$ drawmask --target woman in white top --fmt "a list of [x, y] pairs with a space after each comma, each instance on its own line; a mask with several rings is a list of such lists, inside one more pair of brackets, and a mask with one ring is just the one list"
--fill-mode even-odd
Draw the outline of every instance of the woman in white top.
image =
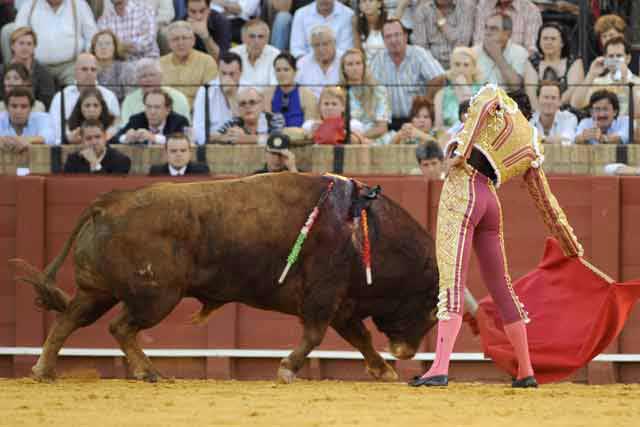
[[382, 33], [382, 27], [387, 17], [387, 13], [382, 0], [358, 0], [356, 13], [353, 17], [353, 25], [354, 47], [366, 51], [368, 61], [378, 52], [385, 48]]

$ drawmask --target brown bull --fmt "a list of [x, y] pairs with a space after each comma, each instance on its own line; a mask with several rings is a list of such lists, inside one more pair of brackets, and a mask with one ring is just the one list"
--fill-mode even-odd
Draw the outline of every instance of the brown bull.
[[[227, 303], [238, 302], [259, 308], [291, 314], [301, 318], [304, 330], [302, 341], [281, 363], [278, 376], [281, 381], [291, 382], [310, 351], [320, 344], [329, 325], [363, 354], [368, 371], [377, 379], [397, 380], [396, 373], [373, 348], [370, 335], [361, 320], [371, 316], [375, 324], [389, 339], [391, 353], [402, 359], [413, 357], [424, 335], [435, 324], [434, 311], [437, 301], [437, 273], [433, 240], [402, 208], [384, 196], [370, 202], [368, 210], [372, 250], [373, 286], [367, 286], [360, 256], [362, 233], [351, 218], [353, 202], [359, 192], [355, 184], [347, 179], [282, 173], [232, 180], [177, 184], [163, 183], [132, 191], [115, 191], [100, 197], [84, 211], [59, 255], [41, 273], [22, 260], [12, 261], [29, 273], [22, 280], [34, 285], [41, 307], [60, 312], [46, 339], [41, 356], [32, 370], [37, 379], [54, 379], [57, 355], [69, 335], [78, 328], [90, 325], [116, 304], [122, 301], [123, 309], [110, 325], [110, 330], [125, 354], [136, 378], [155, 382], [159, 375], [136, 341], [137, 332], [160, 323], [185, 296], [198, 299], [203, 305], [198, 317], [203, 320], [214, 310]], [[278, 279], [300, 228], [332, 179], [335, 183], [301, 252], [283, 284], [278, 285]], [[56, 274], [75, 241], [74, 263], [77, 291], [72, 298], [55, 285]]]

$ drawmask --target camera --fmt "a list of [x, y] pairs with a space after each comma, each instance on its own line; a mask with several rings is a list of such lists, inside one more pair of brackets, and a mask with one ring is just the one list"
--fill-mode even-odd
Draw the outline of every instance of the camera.
[[605, 58], [604, 61], [604, 66], [608, 68], [620, 68], [620, 67], [624, 61], [624, 59], [622, 58]]

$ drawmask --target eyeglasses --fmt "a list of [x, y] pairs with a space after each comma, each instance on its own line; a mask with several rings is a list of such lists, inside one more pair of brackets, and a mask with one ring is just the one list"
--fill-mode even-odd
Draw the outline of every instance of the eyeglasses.
[[240, 101], [239, 100], [238, 106], [241, 108], [247, 108], [245, 107], [250, 106], [252, 107], [258, 105], [260, 101], [259, 100], [251, 99], [252, 100]]

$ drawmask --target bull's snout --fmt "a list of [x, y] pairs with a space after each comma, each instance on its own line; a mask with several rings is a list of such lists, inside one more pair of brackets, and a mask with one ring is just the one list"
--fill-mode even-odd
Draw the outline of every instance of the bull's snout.
[[412, 358], [416, 353], [416, 349], [412, 347], [405, 343], [391, 343], [390, 348], [391, 354], [398, 359], [404, 360]]

